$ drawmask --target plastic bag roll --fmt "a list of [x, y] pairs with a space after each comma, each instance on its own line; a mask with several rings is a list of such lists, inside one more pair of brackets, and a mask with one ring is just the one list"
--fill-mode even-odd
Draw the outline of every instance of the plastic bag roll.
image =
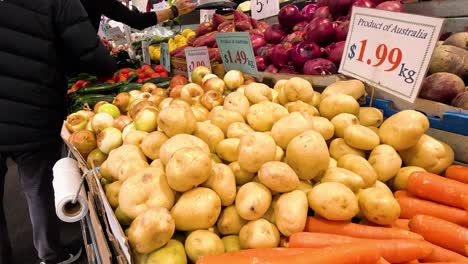
[[[85, 191], [83, 187], [81, 187], [81, 179], [82, 175], [78, 165], [77, 161], [71, 158], [63, 158], [56, 162], [53, 168], [53, 186], [54, 190], [56, 214], [57, 214], [58, 218], [65, 222], [76, 222], [85, 217], [88, 211], [88, 205]], [[75, 203], [72, 202], [78, 190], [80, 187], [80, 191]]]

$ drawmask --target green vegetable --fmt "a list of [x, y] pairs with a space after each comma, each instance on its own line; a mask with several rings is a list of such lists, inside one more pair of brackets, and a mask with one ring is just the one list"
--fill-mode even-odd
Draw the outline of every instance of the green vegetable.
[[113, 102], [115, 95], [116, 94], [110, 94], [106, 95], [100, 94], [88, 94], [84, 95], [78, 95], [70, 96], [69, 99], [69, 110], [68, 108], [69, 113], [72, 113], [82, 109], [86, 104], [91, 108], [93, 108], [95, 104], [101, 101], [105, 101], [111, 103]]
[[169, 77], [157, 77], [155, 78], [150, 79], [146, 81], [145, 82], [145, 83], [149, 83], [147, 82], [153, 83], [157, 85], [159, 88], [159, 85], [157, 84], [165, 82], [171, 82], [169, 81], [173, 78]]
[[164, 81], [166, 82], [161, 82], [156, 84], [158, 88], [168, 88], [170, 84], [170, 81]]
[[125, 85], [121, 87], [120, 86], [119, 93], [124, 92], [128, 92], [134, 90], [140, 90], [143, 85], [142, 83], [130, 83], [126, 85]]
[[103, 83], [92, 85], [86, 86], [78, 90], [76, 93], [81, 94], [87, 94], [108, 93], [118, 91], [118, 89], [125, 83], [120, 82], [119, 83], [111, 84], [107, 83]]

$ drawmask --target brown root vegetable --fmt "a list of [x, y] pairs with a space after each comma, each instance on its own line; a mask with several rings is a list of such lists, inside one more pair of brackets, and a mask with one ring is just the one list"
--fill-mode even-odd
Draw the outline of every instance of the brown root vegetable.
[[460, 93], [455, 97], [451, 103], [453, 106], [468, 110], [468, 89], [464, 88], [466, 89], [464, 92]]
[[242, 21], [235, 23], [235, 26], [236, 30], [241, 31], [248, 31], [252, 29], [253, 29], [253, 28], [250, 22], [246, 20], [244, 21]]
[[425, 78], [423, 82], [419, 97], [440, 102], [447, 104], [450, 104], [457, 94], [461, 93], [465, 90], [465, 86], [463, 80], [455, 74], [444, 72], [438, 72], [440, 73], [435, 73]]
[[197, 34], [197, 36], [202, 36], [208, 33], [213, 31], [213, 27], [211, 23], [209, 22], [205, 22], [200, 24], [199, 24], [196, 30]]
[[233, 22], [231, 21], [227, 21], [220, 24], [217, 29], [220, 32], [234, 32], [235, 30], [235, 26]]
[[468, 32], [460, 32], [452, 35], [444, 41], [443, 45], [450, 45], [458, 47], [463, 49], [468, 50]]
[[468, 79], [468, 51], [454, 46], [446, 45], [441, 45], [435, 49], [429, 67], [429, 72], [432, 73], [443, 72], [447, 72], [455, 74], [459, 76], [463, 79]]

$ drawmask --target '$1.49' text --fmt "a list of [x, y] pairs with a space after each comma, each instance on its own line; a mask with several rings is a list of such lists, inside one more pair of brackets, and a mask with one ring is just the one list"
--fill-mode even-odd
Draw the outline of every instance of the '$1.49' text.
[[243, 51], [238, 51], [231, 53], [231, 51], [229, 49], [224, 55], [225, 62], [233, 64], [233, 63], [240, 64], [247, 64], [251, 67], [254, 68], [254, 63], [253, 61], [248, 59], [246, 53]]

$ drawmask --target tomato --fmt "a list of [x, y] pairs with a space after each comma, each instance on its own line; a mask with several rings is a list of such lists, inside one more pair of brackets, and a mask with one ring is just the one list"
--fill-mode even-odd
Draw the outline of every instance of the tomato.
[[150, 75], [150, 78], [155, 78], [159, 77], [159, 74], [158, 73], [154, 73]]
[[165, 71], [160, 73], [160, 77], [168, 77], [169, 76], [168, 72]]
[[131, 71], [127, 68], [122, 68], [124, 69], [121, 69], [120, 73], [125, 74], [127, 74]]
[[145, 70], [149, 68], [150, 70], [151, 68], [151, 66], [147, 64], [145, 64], [140, 68], [144, 70]]
[[118, 78], [118, 82], [122, 82], [127, 81], [127, 77], [123, 75], [120, 75], [119, 80]]
[[154, 73], [155, 73], [150, 67], [149, 69], [145, 69], [144, 73], [149, 77], [150, 76]]
[[161, 65], [157, 65], [154, 69], [154, 71], [160, 73], [161, 72], [165, 72], [166, 71], [164, 67]]

